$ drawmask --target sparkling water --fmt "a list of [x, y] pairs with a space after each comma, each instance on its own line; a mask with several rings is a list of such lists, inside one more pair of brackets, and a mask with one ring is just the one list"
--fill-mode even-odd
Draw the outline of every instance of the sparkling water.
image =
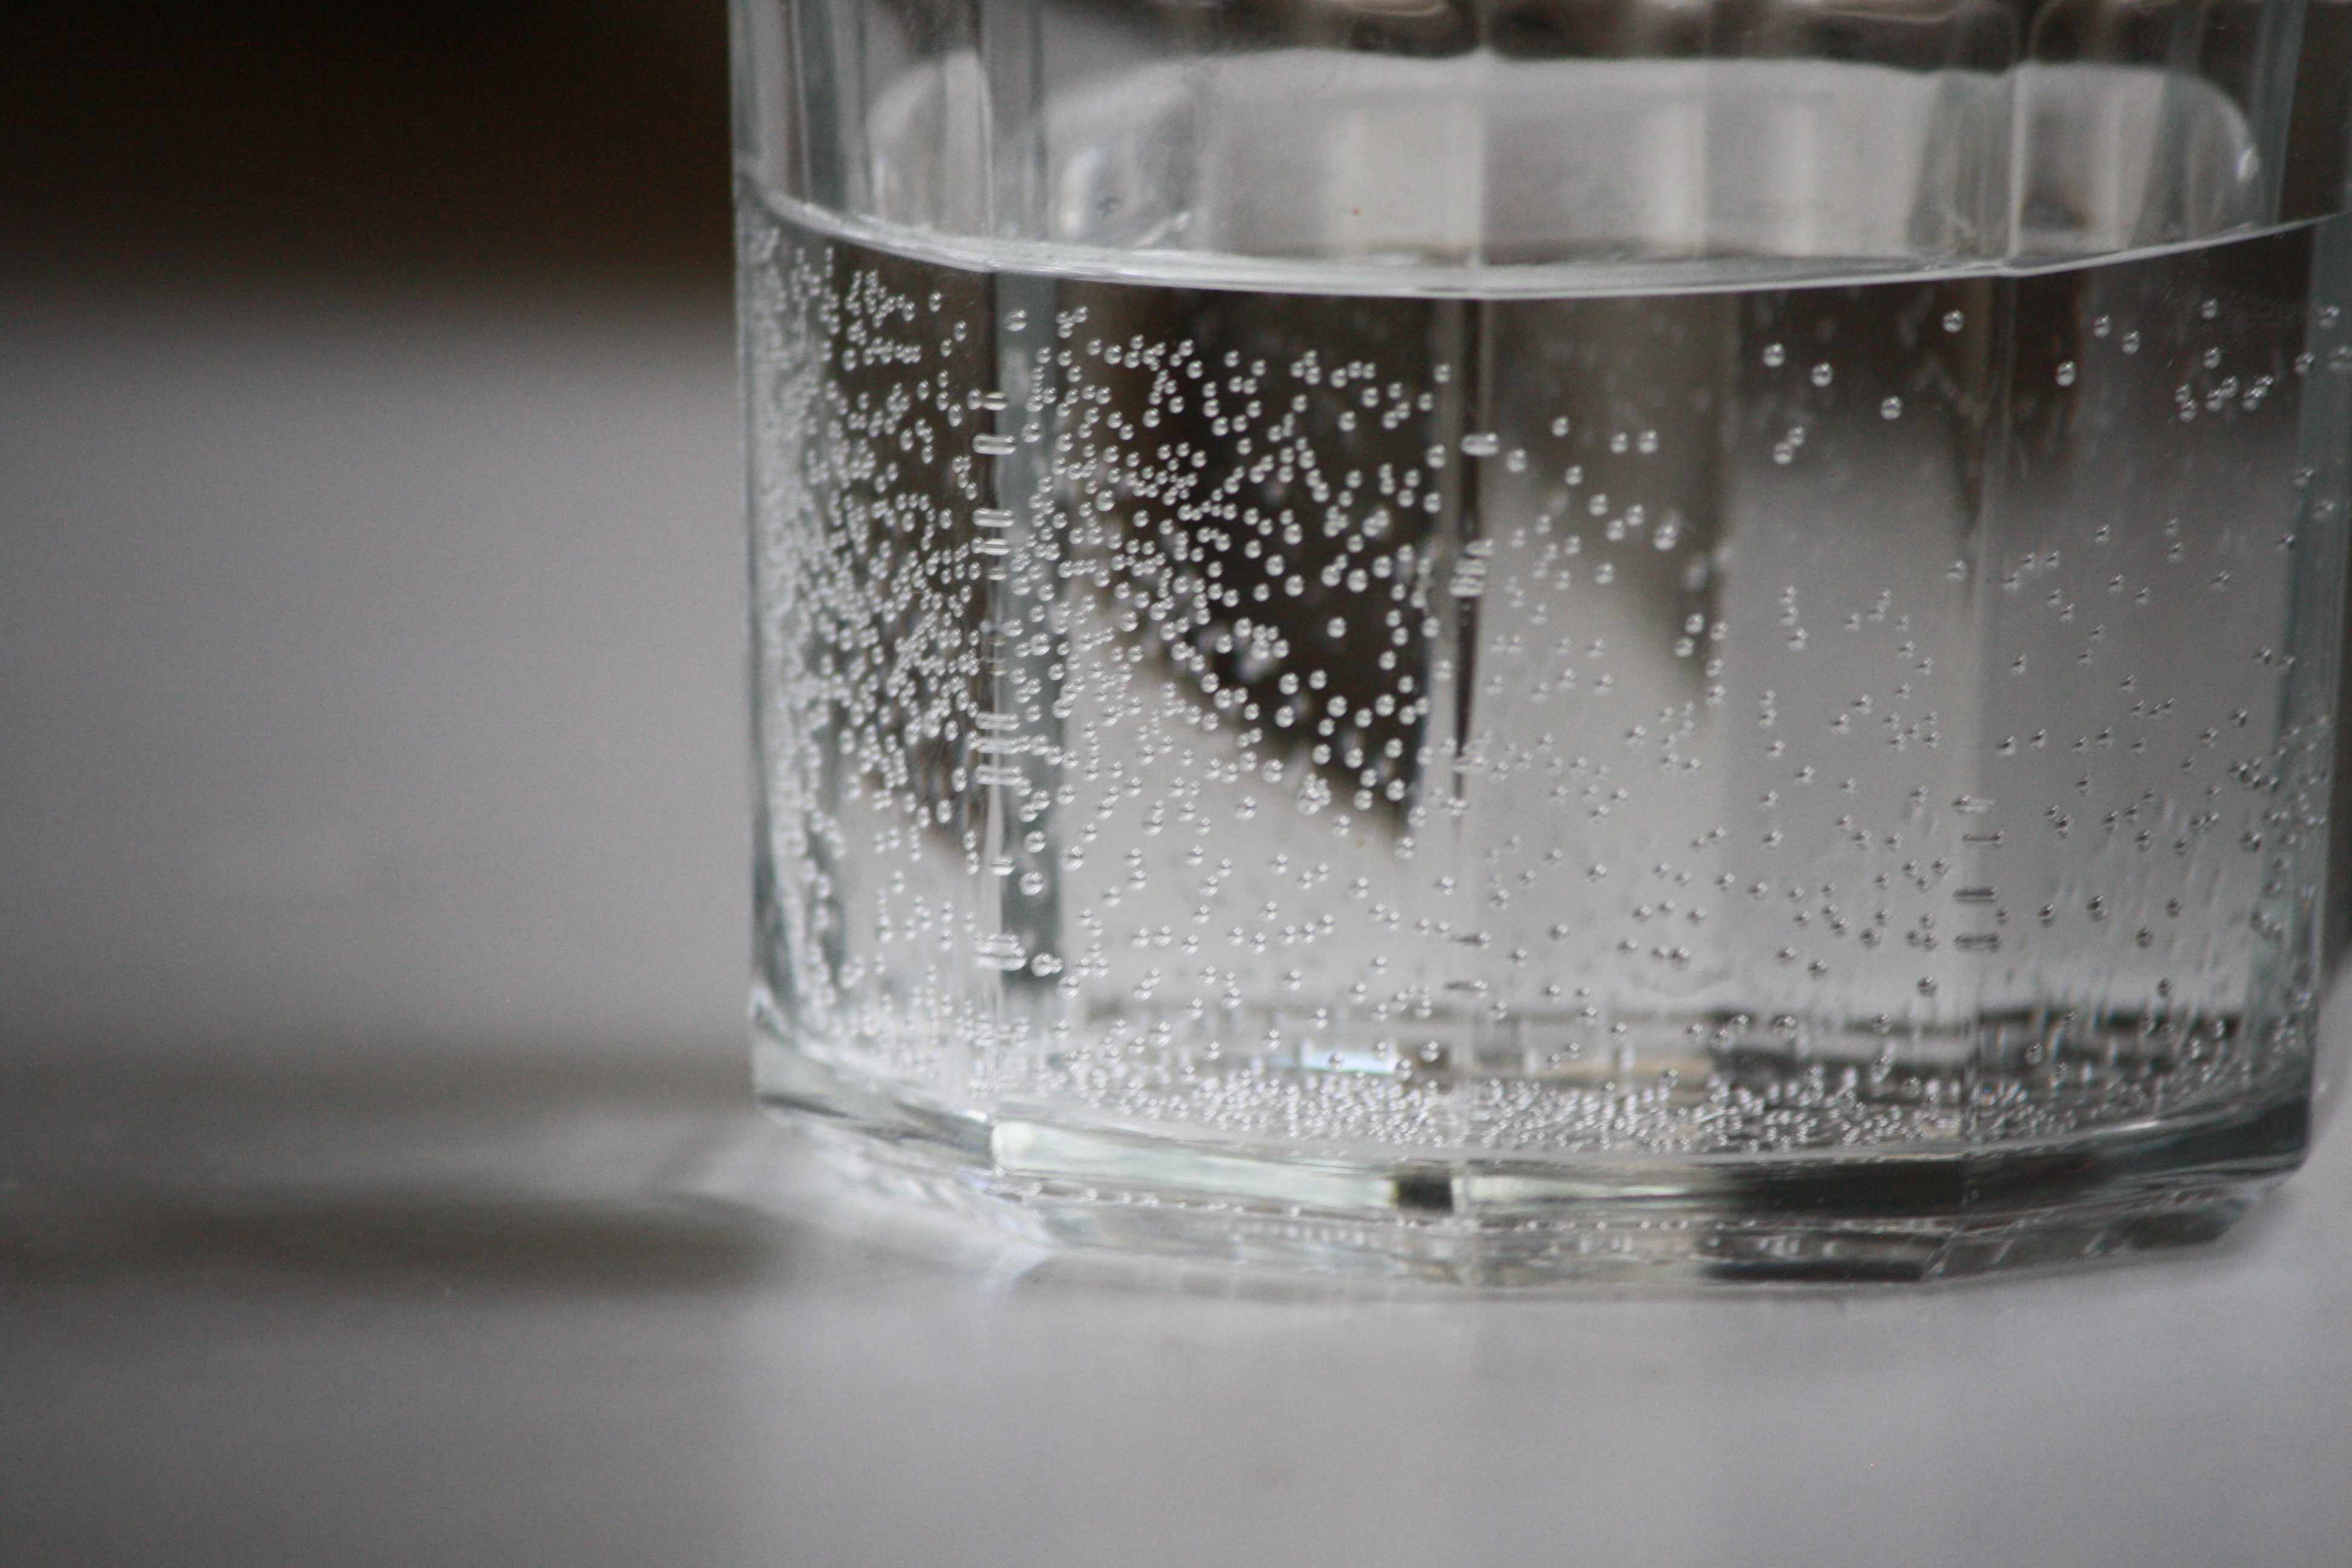
[[991, 265], [826, 231], [748, 195], [742, 232], [754, 509], [762, 1074], [788, 1100], [808, 1064], [952, 1119], [1003, 1127], [1094, 1127], [1342, 1162], [1982, 1146], [2145, 1121], [2276, 1090], [2306, 1068], [2332, 740], [2336, 540], [2352, 335], [2311, 297], [2315, 254], [2340, 277], [2343, 233], [2309, 226], [2062, 266], [1748, 279], [1731, 267], [1666, 293], [1370, 293], [1361, 268], [1282, 290], [1039, 272], [1034, 246]]

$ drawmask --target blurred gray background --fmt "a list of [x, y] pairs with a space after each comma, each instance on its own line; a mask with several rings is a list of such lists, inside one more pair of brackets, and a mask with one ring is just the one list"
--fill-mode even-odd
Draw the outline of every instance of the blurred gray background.
[[738, 463], [730, 333], [724, 12], [717, 1], [588, 0], [559, 6], [33, 5], [15, 13], [0, 102], [0, 1033], [13, 1050], [461, 1042], [467, 1047], [740, 1054], [746, 908]]

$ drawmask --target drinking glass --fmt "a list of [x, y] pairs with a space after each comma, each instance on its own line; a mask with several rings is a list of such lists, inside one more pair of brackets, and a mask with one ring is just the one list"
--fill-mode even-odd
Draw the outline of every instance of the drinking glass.
[[2343, 211], [2352, 5], [2308, 0], [736, 0], [737, 185], [752, 572], [758, 1091], [866, 1174], [1066, 1242], [1493, 1283], [1585, 1278], [1920, 1279], [2069, 1260], [2210, 1237], [2302, 1158], [2311, 1121], [2318, 1005], [2347, 922], [2336, 762], [2352, 364], [2352, 223]]

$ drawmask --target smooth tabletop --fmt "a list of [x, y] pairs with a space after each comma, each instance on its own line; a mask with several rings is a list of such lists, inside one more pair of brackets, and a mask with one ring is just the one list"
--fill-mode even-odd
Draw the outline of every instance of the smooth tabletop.
[[2126, 1265], [1943, 1287], [1472, 1294], [1060, 1257], [857, 1196], [750, 1107], [740, 1014], [745, 916], [735, 417], [724, 320], [575, 304], [527, 310], [320, 302], [17, 303], [0, 321], [0, 497], [9, 563], [0, 584], [0, 1556], [12, 1564], [1585, 1564], [2313, 1565], [2352, 1561], [2352, 1138], [2337, 1124], [2305, 1170], [2221, 1245]]

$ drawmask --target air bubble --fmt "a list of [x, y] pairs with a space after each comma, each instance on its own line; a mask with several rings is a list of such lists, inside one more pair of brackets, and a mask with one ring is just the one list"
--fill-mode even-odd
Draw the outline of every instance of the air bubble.
[[[2244, 1065], [2219, 1037], [2190, 1061], [2179, 1033], [2116, 1056], [2113, 1021], [2084, 1019], [2032, 1075], [1968, 1043], [1981, 981], [2046, 1009], [2070, 964], [2096, 965], [2131, 1026], [2180, 1027], [2145, 948], [2161, 910], [2184, 962], [2236, 963], [2210, 922], [2293, 909], [2305, 804], [2273, 784], [2293, 761], [2269, 721], [2223, 720], [2292, 658], [2266, 595], [2284, 522], [2224, 538], [2201, 490], [2168, 531], [2111, 496], [2004, 543], [1948, 530], [1954, 496], [1902, 491], [1932, 425], [2011, 416], [1976, 405], [1983, 367], [1917, 334], [1920, 284], [1753, 302], [1779, 368], [1849, 394], [1851, 411], [1799, 381], [1699, 374], [1677, 349], [1717, 307], [1652, 295], [1625, 305], [1633, 329], [1538, 343], [1558, 315], [1495, 300], [1475, 378], [1491, 415], [1435, 400], [1424, 302], [1322, 305], [1234, 292], [1202, 313], [1134, 279], [1058, 283], [1060, 340], [989, 305], [984, 277], [789, 232], [776, 259], [747, 265], [747, 316], [791, 347], [754, 395], [763, 718], [796, 738], [770, 758], [791, 964], [844, 1051], [881, 1050], [893, 1079], [991, 1115], [1009, 1091], [1106, 1125], [1161, 1124], [1241, 1150], [1272, 1139], [1442, 1162], [1469, 1132], [1497, 1161], [1907, 1146], [1974, 1115], [1981, 1085], [2000, 1138], [2070, 1134], [2084, 1117], [2137, 1118]], [[2200, 440], [2233, 450], [2244, 405], [2294, 354], [2284, 324], [2151, 348], [2167, 370], [2219, 342], [2247, 384], [2190, 370]], [[2270, 662], [2177, 710], [2148, 690], [2189, 603], [2238, 606], [2217, 637], [2219, 682], [2268, 639]], [[1764, 535], [1712, 503], [1706, 468], [1769, 453], [1783, 474], [1755, 488]], [[1753, 546], [1811, 519], [1869, 530], [1868, 551], [1776, 552]], [[2037, 445], [2055, 493], [2084, 493], [2085, 448]], [[2161, 615], [2126, 610], [2166, 551], [2181, 563]], [[2174, 428], [2171, 373], [2129, 416]], [[2294, 459], [2263, 447], [2245, 471], [2268, 494]], [[1716, 1048], [1769, 1043], [1782, 1052], [1718, 1072]], [[1968, 614], [1976, 564], [2010, 591]], [[1979, 686], [2036, 647], [2033, 680]], [[1866, 440], [1869, 412], [1919, 426]]]

